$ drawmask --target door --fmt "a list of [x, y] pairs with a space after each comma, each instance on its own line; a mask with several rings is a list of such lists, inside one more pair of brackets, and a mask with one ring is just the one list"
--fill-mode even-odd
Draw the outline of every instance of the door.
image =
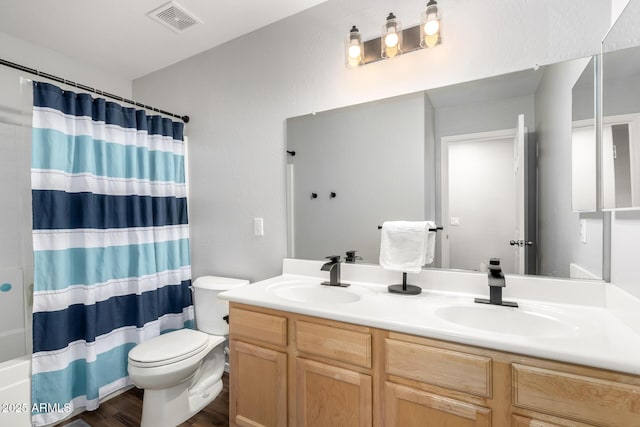
[[248, 427], [287, 427], [287, 354], [234, 340], [231, 340], [230, 393], [230, 422], [231, 426]]
[[490, 258], [500, 258], [503, 271], [507, 273], [525, 274], [527, 242], [525, 238], [526, 205], [525, 194], [525, 137], [524, 116], [520, 114], [516, 128], [505, 130], [442, 138], [441, 154], [442, 176], [442, 218], [445, 228], [442, 241], [442, 267], [469, 270], [483, 271]]
[[491, 423], [491, 410], [486, 408], [393, 383], [385, 382], [385, 427], [490, 427]]
[[297, 413], [297, 426], [302, 427], [372, 427], [372, 381], [370, 376], [353, 371], [301, 358], [298, 358], [296, 367], [297, 383]]
[[524, 125], [524, 114], [518, 116], [516, 137], [514, 143], [514, 165], [516, 204], [515, 202], [516, 218], [516, 228], [514, 234], [516, 242], [510, 241], [510, 245], [514, 248], [515, 260], [515, 272], [519, 274], [525, 274], [526, 254], [533, 242], [530, 242], [525, 239], [525, 219], [526, 215], [525, 208], [525, 195], [526, 191], [525, 186], [525, 145], [526, 129]]

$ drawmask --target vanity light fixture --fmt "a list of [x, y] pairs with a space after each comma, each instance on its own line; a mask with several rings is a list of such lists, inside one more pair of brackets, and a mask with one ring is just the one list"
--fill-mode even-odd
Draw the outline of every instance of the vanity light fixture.
[[436, 0], [429, 0], [420, 20], [420, 24], [403, 30], [399, 21], [393, 12], [389, 13], [383, 25], [381, 36], [363, 42], [358, 29], [354, 24], [349, 32], [346, 41], [346, 64], [350, 69], [373, 62], [395, 57], [415, 50], [433, 47], [441, 43], [441, 20], [440, 11]]
[[420, 29], [421, 29], [421, 47], [432, 47], [439, 43], [440, 43], [440, 18], [439, 11], [436, 0], [430, 0], [427, 5], [422, 17]]
[[402, 52], [402, 33], [400, 23], [391, 11], [387, 17], [382, 29], [381, 44], [381, 58], [391, 58], [401, 54]]
[[348, 67], [354, 68], [363, 64], [364, 53], [364, 49], [361, 37], [358, 28], [354, 25], [351, 29], [347, 38], [346, 47], [347, 52], [346, 57], [346, 62]]

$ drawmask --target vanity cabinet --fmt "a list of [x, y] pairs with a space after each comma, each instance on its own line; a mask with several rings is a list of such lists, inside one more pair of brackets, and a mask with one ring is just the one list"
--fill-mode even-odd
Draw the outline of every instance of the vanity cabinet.
[[231, 356], [230, 393], [231, 426], [364, 427], [461, 426], [472, 427], [582, 427], [597, 426], [640, 427], [640, 377], [621, 373], [503, 352], [324, 319], [239, 304], [231, 302], [230, 321]]

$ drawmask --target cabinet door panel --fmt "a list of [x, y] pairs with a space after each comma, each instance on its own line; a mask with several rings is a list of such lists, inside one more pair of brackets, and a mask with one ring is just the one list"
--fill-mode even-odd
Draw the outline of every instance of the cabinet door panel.
[[489, 427], [491, 423], [491, 410], [486, 408], [444, 397], [397, 384], [385, 382], [385, 427]]
[[233, 425], [244, 427], [286, 427], [287, 423], [287, 355], [276, 351], [259, 347], [239, 341], [232, 340], [230, 343], [231, 347], [230, 404], [230, 419]]
[[593, 427], [593, 426], [574, 421], [568, 420], [557, 421], [557, 422], [544, 421], [537, 419], [531, 418], [527, 416], [523, 416], [512, 414], [512, 427]]
[[297, 358], [297, 424], [301, 427], [370, 427], [372, 423], [372, 384], [370, 376], [353, 371], [324, 364], [306, 359]]

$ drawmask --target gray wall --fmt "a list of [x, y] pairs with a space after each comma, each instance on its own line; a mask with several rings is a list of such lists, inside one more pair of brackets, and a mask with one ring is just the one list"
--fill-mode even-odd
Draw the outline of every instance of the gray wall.
[[[135, 99], [174, 111], [186, 112], [193, 118], [186, 131], [191, 143], [191, 188], [192, 262], [194, 276], [213, 274], [262, 279], [281, 273], [282, 258], [286, 253], [285, 164], [285, 120], [291, 117], [505, 73], [595, 53], [610, 22], [610, 2], [592, 1], [587, 8], [582, 2], [488, 0], [483, 2], [443, 0], [443, 45], [351, 70], [344, 66], [344, 38], [351, 25], [357, 24], [366, 39], [378, 36], [381, 22], [389, 11], [389, 2], [381, 0], [330, 0], [325, 3], [169, 67], [134, 81]], [[424, 5], [423, 0], [408, 0], [392, 4], [395, 13], [409, 26], [417, 24]], [[255, 216], [265, 218], [265, 236], [252, 236], [252, 220]]]
[[571, 212], [571, 132], [572, 110], [572, 88], [588, 63], [589, 57], [578, 60], [556, 64], [546, 67], [545, 73], [536, 93], [536, 132], [538, 139], [538, 198], [539, 214], [538, 253], [539, 273], [543, 275], [569, 277], [569, 263], [574, 262], [598, 276], [602, 275], [602, 260], [601, 249], [602, 223], [600, 219], [586, 215], [582, 217], [587, 223], [587, 243], [580, 242], [580, 214]]
[[[357, 249], [364, 262], [379, 263], [380, 233], [377, 226], [388, 220], [421, 220], [425, 219], [424, 158], [425, 109], [424, 91], [414, 94], [294, 118], [287, 120], [287, 150], [296, 151], [289, 159], [294, 169], [294, 257], [306, 259], [321, 259], [329, 255], [343, 255], [346, 250]], [[328, 196], [333, 190], [338, 196], [332, 199]], [[319, 196], [314, 199], [309, 196], [314, 192]]]

